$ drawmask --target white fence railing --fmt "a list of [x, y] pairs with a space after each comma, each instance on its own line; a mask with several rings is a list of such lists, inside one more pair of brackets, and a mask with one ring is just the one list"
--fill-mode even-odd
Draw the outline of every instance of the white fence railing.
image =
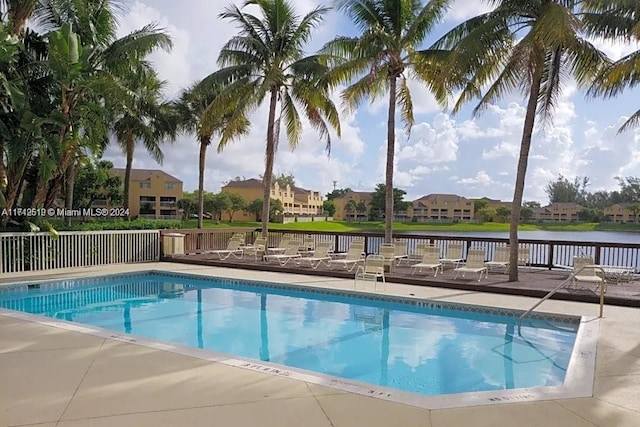
[[0, 274], [13, 272], [32, 271], [116, 264], [158, 261], [160, 256], [160, 234], [158, 230], [119, 230], [110, 231], [59, 232], [59, 236], [55, 237], [48, 232], [30, 233], [0, 233]]

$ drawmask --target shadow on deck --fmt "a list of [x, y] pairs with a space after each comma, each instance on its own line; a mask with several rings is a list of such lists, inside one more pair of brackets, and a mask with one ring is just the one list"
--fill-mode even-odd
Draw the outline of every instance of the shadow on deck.
[[[488, 277], [478, 282], [477, 276], [473, 274], [455, 279], [453, 270], [450, 266], [435, 278], [428, 270], [412, 275], [410, 265], [404, 264], [400, 266], [393, 266], [390, 272], [385, 274], [386, 281], [394, 283], [436, 287], [470, 291], [476, 291], [541, 298], [570, 276], [568, 271], [551, 271], [544, 269], [535, 269], [521, 268], [518, 282], [508, 282], [508, 276], [501, 271], [491, 270]], [[282, 267], [276, 262], [268, 263], [250, 258], [208, 259], [204, 254], [173, 257], [164, 257], [161, 261], [178, 263], [244, 269], [249, 270], [311, 275], [337, 278], [354, 279], [355, 271], [349, 272], [344, 269], [334, 268], [330, 269], [323, 264], [315, 270], [307, 266], [299, 266], [291, 261]], [[604, 304], [633, 307], [640, 307], [640, 283], [632, 281], [617, 284], [608, 282]], [[552, 299], [593, 303], [599, 303], [599, 291], [594, 284], [578, 282], [577, 289], [573, 290], [569, 283], [552, 296]]]

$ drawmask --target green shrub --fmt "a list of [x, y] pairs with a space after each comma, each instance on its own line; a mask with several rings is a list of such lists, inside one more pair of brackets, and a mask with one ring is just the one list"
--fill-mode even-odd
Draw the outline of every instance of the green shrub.
[[162, 220], [153, 220], [137, 219], [130, 221], [123, 220], [105, 221], [92, 221], [84, 223], [67, 225], [62, 222], [53, 224], [55, 229], [58, 231], [89, 231], [112, 230], [137, 230], [160, 229], [178, 229], [183, 227], [180, 221]]

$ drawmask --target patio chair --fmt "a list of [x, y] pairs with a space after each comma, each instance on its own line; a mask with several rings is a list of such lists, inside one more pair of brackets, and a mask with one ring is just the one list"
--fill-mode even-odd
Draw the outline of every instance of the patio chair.
[[296, 264], [302, 266], [308, 266], [316, 270], [320, 265], [324, 263], [328, 265], [328, 263], [331, 259], [329, 255], [329, 251], [332, 246], [332, 242], [321, 242], [316, 245], [315, 250], [311, 256], [301, 257], [295, 260]]
[[510, 261], [510, 248], [507, 246], [496, 247], [492, 260], [485, 262], [485, 266], [487, 267], [487, 274], [491, 269], [496, 268], [503, 268], [505, 274], [507, 273]]
[[314, 252], [316, 244], [315, 243], [315, 238], [310, 235], [306, 235], [308, 236], [304, 236], [303, 240], [300, 246], [299, 251], [303, 254], [311, 254]]
[[285, 249], [284, 253], [278, 254], [271, 254], [263, 256], [264, 261], [268, 263], [272, 260], [277, 260], [281, 267], [285, 265], [290, 261], [297, 258], [300, 258], [299, 248], [300, 242], [295, 240], [290, 242]]
[[261, 237], [256, 238], [252, 245], [242, 247], [243, 251], [243, 255], [248, 256], [253, 255], [257, 262], [259, 253], [262, 256], [266, 254], [266, 251], [268, 239], [267, 237]]
[[531, 270], [530, 253], [530, 248], [527, 246], [521, 246], [518, 250], [518, 266], [522, 266], [526, 268], [530, 271]]
[[408, 243], [406, 239], [396, 239], [394, 245], [394, 259], [396, 262], [396, 264], [398, 267], [403, 260], [407, 261], [408, 257]]
[[[345, 258], [337, 259], [332, 258], [329, 262], [329, 268], [332, 268], [334, 266], [341, 266], [347, 269], [348, 272], [350, 272], [360, 264], [364, 261], [365, 254], [364, 249], [364, 240], [355, 240], [351, 242]], [[341, 254], [334, 254], [334, 256], [339, 255]]]
[[455, 268], [454, 270], [456, 273], [454, 279], [456, 279], [461, 272], [463, 278], [467, 272], [479, 274], [478, 281], [481, 281], [484, 272], [486, 279], [487, 268], [485, 264], [485, 251], [481, 249], [470, 249], [468, 252], [466, 261], [464, 265], [460, 267]]
[[370, 281], [368, 280], [374, 281], [374, 291], [377, 284], [378, 278], [382, 278], [383, 288], [384, 288], [386, 284], [385, 280], [384, 269], [385, 264], [387, 261], [382, 255], [368, 255], [363, 266], [359, 266], [355, 273], [354, 284], [354, 289], [356, 288], [358, 280]]
[[294, 241], [293, 236], [292, 236], [288, 234], [284, 234], [280, 239], [277, 246], [273, 247], [268, 247], [267, 249], [267, 253], [270, 254], [280, 254], [284, 253], [291, 242]]
[[392, 265], [395, 259], [395, 252], [396, 254], [395, 244], [381, 244], [379, 247], [379, 255], [383, 257], [385, 262], [385, 265], [390, 266]]
[[220, 260], [225, 260], [231, 256], [238, 258], [242, 258], [243, 254], [242, 243], [243, 245], [243, 239], [235, 236], [228, 239], [227, 249], [208, 250], [204, 252], [207, 258], [211, 258], [217, 255]]
[[451, 264], [455, 267], [458, 267], [463, 260], [462, 255], [463, 243], [448, 243], [444, 257], [439, 259], [440, 263], [444, 265]]
[[427, 268], [431, 269], [434, 273], [434, 277], [436, 277], [439, 268], [442, 274], [442, 264], [439, 260], [439, 248], [431, 246], [423, 249], [424, 250], [421, 262], [417, 264], [412, 265], [412, 276], [417, 272], [422, 272], [422, 268]]
[[577, 282], [595, 283], [597, 285], [596, 290], [601, 286], [604, 286], [604, 292], [606, 292], [606, 280], [602, 268], [595, 266], [593, 257], [573, 257], [572, 282], [572, 286], [575, 291]]
[[436, 247], [426, 243], [418, 243], [416, 246], [415, 251], [407, 254], [406, 262], [409, 263], [415, 262], [417, 263], [422, 261], [423, 257], [423, 255], [426, 249], [432, 247]]

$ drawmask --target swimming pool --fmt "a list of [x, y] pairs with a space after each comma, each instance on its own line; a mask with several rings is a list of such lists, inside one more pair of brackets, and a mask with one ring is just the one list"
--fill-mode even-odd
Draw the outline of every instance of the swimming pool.
[[199, 348], [258, 362], [236, 365], [264, 371], [263, 367], [286, 366], [297, 372], [318, 373], [333, 383], [393, 399], [406, 393], [423, 396], [436, 396], [486, 392], [486, 399], [527, 400], [534, 390], [552, 390], [566, 385], [567, 379], [575, 379], [576, 373], [569, 375], [581, 324], [581, 318], [569, 316], [551, 316], [536, 314], [523, 323], [522, 336], [518, 336], [516, 312], [492, 308], [350, 292], [297, 287], [279, 284], [241, 281], [153, 271], [103, 277], [14, 285], [0, 287], [0, 307], [170, 343]]

